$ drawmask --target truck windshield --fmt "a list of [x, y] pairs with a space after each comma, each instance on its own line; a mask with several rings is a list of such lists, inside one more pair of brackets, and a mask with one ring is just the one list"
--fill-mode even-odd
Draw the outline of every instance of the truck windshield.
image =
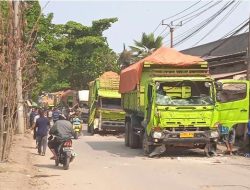
[[173, 105], [177, 106], [182, 105], [211, 105], [214, 103], [212, 93], [213, 86], [212, 82], [208, 81], [198, 81], [185, 80], [185, 81], [171, 82], [167, 82], [161, 83], [157, 82], [156, 100], [156, 104], [159, 105]]
[[103, 98], [102, 96], [101, 101], [101, 106], [102, 108], [117, 109], [121, 109], [121, 99], [117, 98]]

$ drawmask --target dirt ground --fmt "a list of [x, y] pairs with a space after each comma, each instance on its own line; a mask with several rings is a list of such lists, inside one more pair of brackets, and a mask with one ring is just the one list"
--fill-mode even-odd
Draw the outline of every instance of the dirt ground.
[[38, 187], [44, 183], [36, 177], [39, 172], [39, 169], [33, 166], [31, 163], [35, 162], [36, 156], [35, 154], [31, 152], [35, 147], [33, 146], [34, 144], [31, 133], [27, 133], [24, 135], [15, 135], [9, 159], [7, 162], [0, 163], [0, 190], [24, 190], [35, 189], [41, 189]]
[[144, 157], [141, 149], [131, 149], [124, 146], [124, 139], [120, 136], [108, 135], [104, 136], [100, 135], [89, 136], [85, 130], [83, 134], [78, 140], [73, 140], [73, 147], [77, 154], [76, 158], [67, 171], [63, 170], [62, 166], [56, 167], [53, 161], [49, 159], [52, 154], [47, 150], [46, 156], [39, 156], [35, 148], [35, 144], [31, 134], [27, 134], [23, 137], [16, 135], [11, 153], [9, 162], [5, 163], [0, 163], [0, 190], [93, 190], [151, 190], [155, 189], [188, 190], [239, 190], [250, 189], [250, 159], [238, 156], [227, 156], [221, 155], [211, 158], [206, 158], [202, 150], [169, 151], [164, 155], [158, 158], [150, 158]]

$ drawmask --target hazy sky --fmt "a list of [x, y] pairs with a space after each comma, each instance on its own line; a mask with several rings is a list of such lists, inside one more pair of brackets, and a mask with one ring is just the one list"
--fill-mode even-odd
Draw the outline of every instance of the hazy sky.
[[[117, 1], [50, 1], [49, 3], [43, 12], [46, 14], [51, 12], [54, 13], [54, 17], [53, 22], [57, 24], [63, 24], [71, 20], [90, 26], [92, 21], [104, 18], [117, 17], [119, 22], [114, 23], [111, 28], [103, 34], [108, 38], [108, 42], [111, 48], [118, 53], [122, 51], [124, 42], [128, 46], [133, 44], [134, 39], [139, 40], [143, 31], [144, 32], [149, 33], [154, 31], [162, 19], [172, 16], [180, 12], [199, 1]], [[245, 20], [249, 18], [250, 14], [250, 1], [241, 1], [234, 10], [221, 25], [211, 32], [210, 31], [230, 10], [239, 1], [235, 1], [235, 4], [231, 5], [225, 12], [200, 32], [191, 38], [191, 39], [176, 47], [179, 50], [191, 47], [205, 35], [207, 37], [198, 44], [201, 44], [221, 38], [224, 35], [229, 32]], [[224, 1], [219, 3], [211, 9], [201, 15], [197, 15], [194, 19], [175, 30], [174, 35], [176, 38], [197, 24], [203, 21], [223, 7], [228, 1]], [[165, 21], [165, 23], [170, 23], [171, 21], [184, 16], [195, 10], [203, 10], [218, 1], [202, 1], [193, 6], [192, 8], [170, 19]], [[166, 26], [161, 26], [156, 30], [155, 35], [159, 35]], [[165, 45], [169, 47], [169, 35], [164, 38]], [[42, 8], [48, 1], [40, 1]], [[175, 24], [179, 24], [180, 21], [189, 17], [187, 16], [182, 19], [177, 20]], [[168, 30], [163, 33], [164, 37]], [[181, 38], [174, 39], [177, 41]], [[204, 9], [200, 7], [205, 6]]]

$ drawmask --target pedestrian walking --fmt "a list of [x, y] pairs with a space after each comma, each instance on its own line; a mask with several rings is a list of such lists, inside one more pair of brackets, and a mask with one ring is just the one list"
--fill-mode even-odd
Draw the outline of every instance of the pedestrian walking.
[[36, 108], [32, 108], [30, 113], [29, 116], [30, 128], [34, 127], [33, 126], [35, 116], [38, 115], [37, 110]]
[[39, 116], [40, 116], [36, 121], [35, 127], [36, 131], [36, 135], [38, 144], [38, 154], [44, 156], [46, 152], [47, 143], [47, 139], [49, 127], [50, 123], [47, 117], [44, 116], [44, 112], [43, 110], [39, 110]]

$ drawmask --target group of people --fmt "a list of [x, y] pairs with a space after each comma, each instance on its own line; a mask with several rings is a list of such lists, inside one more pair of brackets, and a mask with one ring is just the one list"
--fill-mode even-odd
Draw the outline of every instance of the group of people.
[[[50, 159], [56, 159], [57, 157], [57, 149], [62, 142], [70, 138], [74, 135], [74, 131], [72, 127], [72, 125], [70, 121], [66, 120], [66, 118], [56, 107], [54, 110], [50, 109], [46, 110], [33, 108], [30, 113], [29, 115], [30, 121], [30, 128], [33, 129], [34, 133], [34, 140], [35, 138], [37, 144], [38, 154], [43, 156], [45, 155], [47, 146], [49, 147], [53, 155], [54, 156]], [[55, 137], [53, 138], [49, 138], [49, 143], [48, 140], [48, 135], [52, 135]]]

